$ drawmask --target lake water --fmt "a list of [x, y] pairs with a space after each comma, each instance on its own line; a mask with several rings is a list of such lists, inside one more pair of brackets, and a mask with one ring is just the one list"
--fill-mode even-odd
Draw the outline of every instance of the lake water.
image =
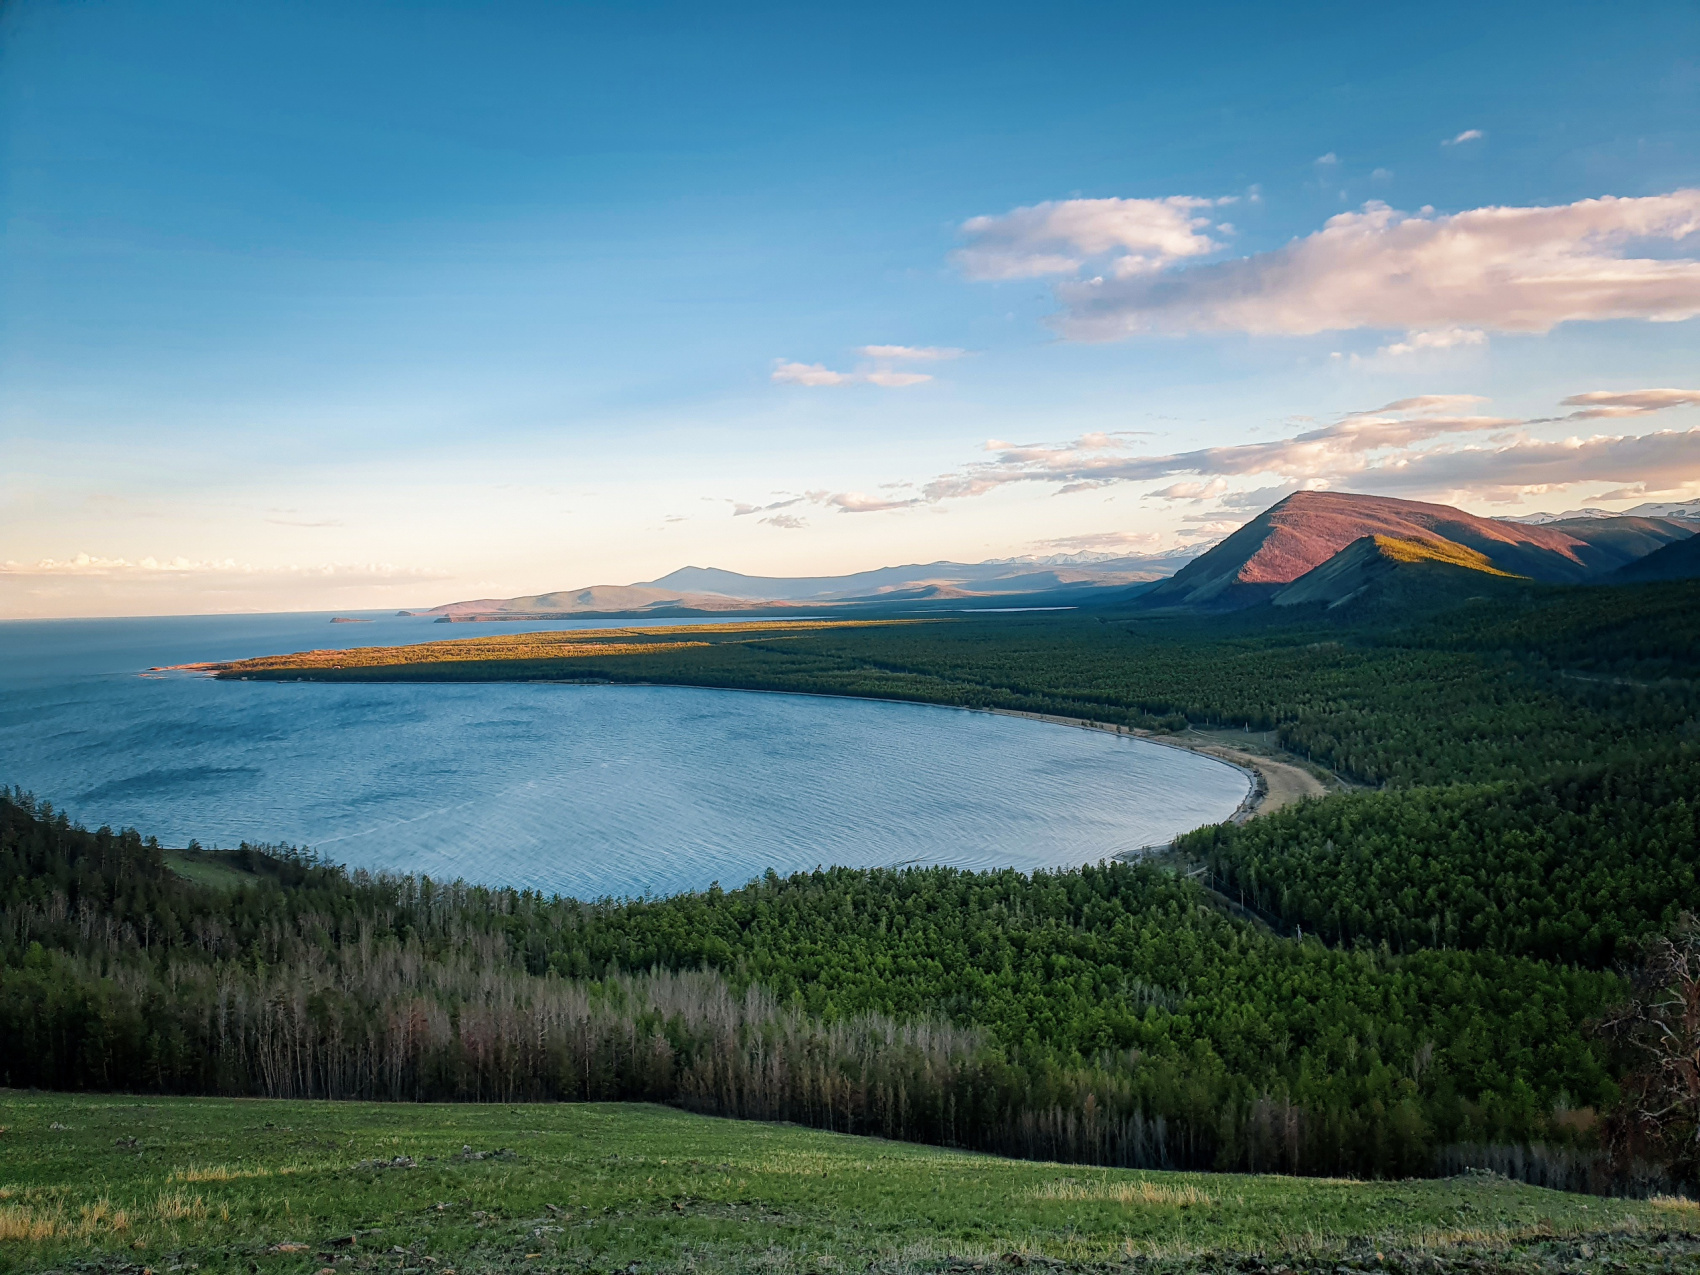
[[1125, 737], [982, 713], [891, 703], [683, 688], [543, 685], [352, 685], [222, 682], [194, 675], [143, 676], [149, 667], [315, 648], [386, 644], [549, 628], [612, 627], [613, 623], [436, 626], [427, 620], [386, 616], [364, 624], [331, 625], [329, 615], [284, 615], [0, 623], [0, 781], [32, 792], [89, 826], [132, 826], [168, 845], [290, 842], [354, 866], [541, 889], [584, 897], [670, 893], [828, 865], [936, 864], [1029, 870], [1093, 862], [1229, 816], [1249, 790], [1241, 771], [1198, 755]]

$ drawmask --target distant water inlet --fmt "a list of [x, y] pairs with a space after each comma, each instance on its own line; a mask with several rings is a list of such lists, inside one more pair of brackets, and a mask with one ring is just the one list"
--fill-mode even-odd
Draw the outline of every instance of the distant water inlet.
[[[1209, 758], [1124, 737], [987, 714], [892, 703], [667, 687], [232, 683], [197, 677], [144, 678], [102, 659], [70, 660], [59, 649], [33, 677], [7, 676], [0, 716], [0, 781], [30, 789], [89, 825], [134, 826], [168, 844], [291, 841], [353, 866], [519, 886], [586, 897], [671, 893], [829, 865], [947, 864], [971, 869], [1065, 867], [1094, 861], [1230, 816], [1249, 788], [1242, 772]], [[197, 658], [228, 658], [231, 643]]]

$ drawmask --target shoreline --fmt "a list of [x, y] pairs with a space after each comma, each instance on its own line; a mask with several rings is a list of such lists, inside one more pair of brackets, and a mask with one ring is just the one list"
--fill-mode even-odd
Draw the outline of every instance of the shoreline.
[[[561, 685], [617, 685], [725, 690], [761, 694], [794, 695], [826, 699], [848, 699], [985, 713], [1122, 736], [1195, 753], [1241, 771], [1251, 781], [1249, 791], [1225, 822], [1239, 824], [1302, 800], [1327, 796], [1330, 790], [1324, 782], [1295, 763], [1278, 760], [1208, 739], [1189, 740], [1148, 730], [1089, 719], [1012, 709], [991, 708], [863, 695], [843, 695], [817, 691], [779, 690], [761, 687], [711, 686], [681, 682], [615, 682], [602, 679], [536, 679], [534, 684]], [[148, 670], [152, 672], [191, 671], [215, 676], [228, 662], [208, 662]], [[1129, 859], [1164, 849], [1159, 844], [1121, 852], [1115, 857]], [[1199, 728], [1188, 726], [1188, 731], [1199, 733]], [[472, 679], [462, 684], [480, 684]]]
[[1212, 741], [1190, 741], [1141, 729], [1086, 719], [1018, 710], [989, 708], [966, 709], [1121, 735], [1206, 756], [1240, 770], [1252, 778], [1252, 788], [1227, 822], [1239, 824], [1262, 814], [1267, 814], [1303, 799], [1326, 796], [1329, 790], [1323, 782], [1299, 766]]

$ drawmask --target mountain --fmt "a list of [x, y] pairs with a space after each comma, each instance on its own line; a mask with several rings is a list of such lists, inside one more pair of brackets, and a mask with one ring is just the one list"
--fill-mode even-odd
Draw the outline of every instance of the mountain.
[[[1346, 493], [1297, 492], [1255, 518], [1211, 550], [1139, 597], [1141, 607], [1228, 611], [1271, 601], [1287, 587], [1364, 538], [1425, 543], [1433, 548], [1423, 561], [1459, 568], [1466, 563], [1459, 555], [1468, 550], [1471, 568], [1552, 583], [1575, 583], [1597, 579], [1669, 543], [1693, 536], [1694, 527], [1675, 520], [1619, 517], [1573, 519], [1539, 526], [1481, 517], [1444, 505]], [[1358, 549], [1360, 570], [1370, 570], [1372, 552], [1398, 567], [1386, 552]], [[1334, 586], [1314, 586], [1329, 594]]]
[[1700, 578], [1700, 535], [1684, 540], [1674, 542], [1619, 569], [1612, 577], [1612, 582], [1635, 583]]
[[800, 577], [755, 577], [719, 568], [686, 566], [658, 579], [630, 585], [601, 585], [504, 599], [488, 598], [449, 603], [420, 613], [455, 620], [573, 614], [670, 611], [739, 611], [790, 605], [822, 606], [958, 599], [1072, 597], [1080, 593], [1162, 580], [1195, 558], [1196, 549], [1163, 554], [1111, 556], [1070, 555], [1044, 559], [1010, 559], [970, 564], [939, 562], [891, 567], [838, 576]]
[[1645, 503], [1624, 512], [1630, 516], [1657, 517], [1670, 517], [1700, 520], [1700, 500], [1674, 503]]

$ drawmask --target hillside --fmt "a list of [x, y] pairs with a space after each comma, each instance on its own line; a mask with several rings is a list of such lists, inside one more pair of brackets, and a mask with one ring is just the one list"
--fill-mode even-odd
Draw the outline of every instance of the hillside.
[[1613, 577], [1614, 582], [1635, 583], [1682, 580], [1700, 578], [1700, 535], [1689, 539], [1671, 543], [1619, 569]]
[[1363, 537], [1273, 595], [1271, 600], [1277, 608], [1321, 604], [1331, 609], [1373, 599], [1383, 603], [1407, 603], [1419, 599], [1430, 605], [1441, 599], [1461, 601], [1467, 596], [1491, 591], [1525, 579], [1499, 569], [1482, 553], [1447, 541], [1405, 540], [1381, 535]]
[[1535, 525], [1484, 518], [1448, 506], [1389, 498], [1330, 492], [1298, 492], [1258, 516], [1169, 579], [1142, 594], [1142, 607], [1229, 611], [1273, 600], [1284, 589], [1365, 537], [1433, 545], [1456, 566], [1469, 562], [1483, 569], [1546, 583], [1580, 583], [1598, 579], [1670, 542], [1691, 537], [1694, 525], [1667, 519], [1589, 518]]

